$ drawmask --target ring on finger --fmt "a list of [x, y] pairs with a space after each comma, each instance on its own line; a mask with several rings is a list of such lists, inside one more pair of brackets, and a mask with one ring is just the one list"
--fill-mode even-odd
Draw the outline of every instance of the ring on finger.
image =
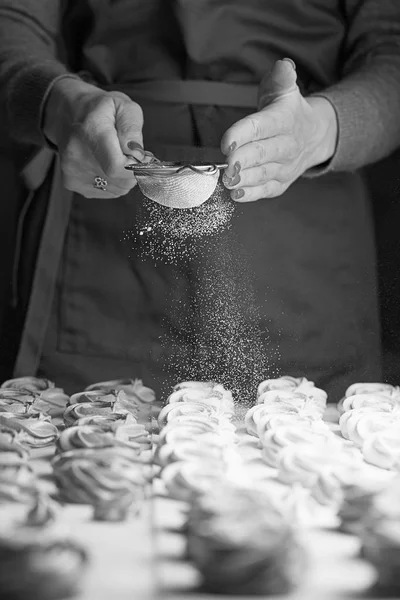
[[108, 184], [107, 180], [99, 176], [98, 176], [96, 177], [95, 177], [93, 185], [96, 189], [99, 189], [103, 191], [107, 191], [107, 188]]

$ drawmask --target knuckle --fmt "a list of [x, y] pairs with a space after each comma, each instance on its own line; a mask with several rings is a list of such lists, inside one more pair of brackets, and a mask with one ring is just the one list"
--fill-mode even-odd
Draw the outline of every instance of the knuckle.
[[271, 176], [271, 169], [270, 165], [266, 164], [263, 164], [261, 167], [261, 177], [263, 181], [267, 181]]
[[255, 116], [251, 117], [249, 117], [249, 125], [251, 129], [252, 135], [254, 139], [259, 139], [261, 136], [262, 131], [262, 127], [259, 119]]
[[282, 192], [280, 184], [276, 181], [268, 181], [263, 187], [263, 191], [264, 197], [268, 198], [272, 198], [281, 195]]
[[258, 142], [257, 142], [255, 146], [256, 153], [258, 162], [261, 164], [265, 161], [267, 157], [267, 153], [266, 148], [262, 143]]
[[111, 157], [109, 157], [103, 161], [102, 168], [104, 172], [105, 176], [111, 179], [113, 178], [117, 178], [120, 173], [119, 165], [117, 161], [116, 161]]

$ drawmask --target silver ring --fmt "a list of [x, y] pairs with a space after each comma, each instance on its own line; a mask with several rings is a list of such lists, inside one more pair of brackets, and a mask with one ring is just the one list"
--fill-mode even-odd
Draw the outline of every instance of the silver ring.
[[95, 177], [93, 185], [96, 189], [101, 189], [101, 190], [106, 192], [108, 183], [107, 180], [101, 177], [97, 176], [98, 177]]

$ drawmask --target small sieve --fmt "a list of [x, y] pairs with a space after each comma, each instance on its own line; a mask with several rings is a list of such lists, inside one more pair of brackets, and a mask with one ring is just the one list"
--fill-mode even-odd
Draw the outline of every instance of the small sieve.
[[144, 196], [164, 206], [171, 208], [187, 209], [196, 207], [201, 205], [211, 197], [217, 186], [221, 169], [225, 169], [228, 164], [197, 163], [193, 164], [181, 162], [163, 162], [154, 158], [152, 162], [128, 164], [125, 168], [132, 171]]

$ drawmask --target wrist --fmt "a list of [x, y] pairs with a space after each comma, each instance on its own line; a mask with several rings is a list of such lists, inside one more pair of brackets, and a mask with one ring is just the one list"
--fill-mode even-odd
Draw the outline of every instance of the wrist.
[[310, 154], [310, 159], [308, 168], [312, 168], [326, 163], [332, 159], [336, 151], [338, 135], [338, 123], [335, 109], [331, 103], [326, 98], [319, 96], [313, 96], [306, 99], [310, 107], [311, 107], [315, 125], [312, 144], [311, 143], [312, 150]]
[[78, 98], [84, 94], [92, 93], [100, 93], [97, 87], [87, 83], [74, 76], [65, 76], [54, 82], [45, 100], [42, 115], [42, 128], [43, 134], [50, 144], [58, 147], [60, 135], [67, 124], [71, 125], [74, 120], [73, 115], [73, 109], [77, 104]]

